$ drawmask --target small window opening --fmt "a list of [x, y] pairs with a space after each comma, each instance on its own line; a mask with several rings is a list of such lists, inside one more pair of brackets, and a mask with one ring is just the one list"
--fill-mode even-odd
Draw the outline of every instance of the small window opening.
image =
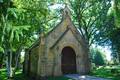
[[65, 11], [65, 15], [68, 15], [68, 11]]

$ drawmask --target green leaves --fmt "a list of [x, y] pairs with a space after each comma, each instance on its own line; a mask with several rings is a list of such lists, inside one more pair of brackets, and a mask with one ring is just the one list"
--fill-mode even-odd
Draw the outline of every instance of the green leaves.
[[95, 43], [95, 37], [97, 41], [100, 41], [100, 37], [95, 34], [98, 34], [98, 31], [100, 31], [104, 29], [104, 27], [106, 27], [108, 25], [107, 20], [107, 13], [110, 7], [110, 2], [106, 0], [96, 0], [98, 1], [94, 0], [69, 0], [69, 8], [73, 9], [72, 10], [71, 12], [73, 16], [73, 19], [74, 23], [79, 23], [75, 25], [78, 26], [81, 33], [84, 38], [86, 37], [88, 38], [88, 42], [90, 46], [94, 41]]
[[17, 40], [18, 42], [19, 40], [19, 36], [17, 31], [15, 31], [15, 36]]
[[17, 13], [16, 15], [17, 9], [15, 8], [8, 8], [8, 10], [7, 10], [9, 14], [12, 14], [17, 20], [18, 18]]
[[14, 36], [13, 29], [11, 31], [10, 38], [10, 42], [13, 41]]
[[0, 45], [0, 52], [3, 52], [4, 54], [4, 50]]
[[23, 38], [23, 34], [22, 31], [19, 31], [19, 33]]
[[105, 56], [104, 52], [103, 52], [97, 48], [93, 48], [92, 54], [91, 57], [93, 58], [93, 62], [97, 65], [104, 65], [105, 63], [106, 56]]

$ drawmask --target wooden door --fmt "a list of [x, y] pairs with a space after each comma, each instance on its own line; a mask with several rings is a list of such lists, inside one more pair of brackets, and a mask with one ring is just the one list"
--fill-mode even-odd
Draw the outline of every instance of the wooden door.
[[76, 73], [76, 56], [74, 50], [70, 47], [66, 47], [65, 48], [64, 47], [62, 51], [61, 55], [62, 53], [61, 63], [62, 67], [61, 65], [62, 70], [61, 68], [62, 71], [62, 74], [71, 74]]

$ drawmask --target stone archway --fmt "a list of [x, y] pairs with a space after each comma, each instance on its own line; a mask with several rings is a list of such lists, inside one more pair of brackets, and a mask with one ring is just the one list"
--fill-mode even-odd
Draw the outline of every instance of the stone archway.
[[71, 74], [76, 73], [76, 57], [75, 52], [72, 48], [67, 46], [66, 48], [65, 46], [62, 50], [61, 55], [62, 53], [61, 62], [61, 68], [62, 74]]

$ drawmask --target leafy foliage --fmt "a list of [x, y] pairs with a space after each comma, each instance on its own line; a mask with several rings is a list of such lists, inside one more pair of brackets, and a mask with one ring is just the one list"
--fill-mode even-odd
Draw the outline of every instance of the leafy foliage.
[[97, 65], [104, 65], [105, 63], [106, 57], [104, 53], [97, 48], [90, 48], [90, 54], [92, 62], [96, 64]]
[[94, 61], [96, 65], [104, 65], [104, 61], [100, 51], [97, 49], [95, 52]]
[[104, 28], [103, 24], [104, 25], [108, 24], [106, 22], [107, 13], [110, 7], [111, 6], [110, 1], [106, 0], [99, 0], [95, 1], [91, 0], [69, 0], [69, 3], [68, 3], [70, 7], [73, 11], [71, 12], [73, 16], [72, 17], [72, 18], [75, 23], [75, 24], [79, 29], [83, 37], [88, 40], [88, 44], [90, 45], [94, 42], [96, 37], [95, 34], [98, 34], [96, 33]]
[[[7, 55], [7, 50], [11, 50], [9, 51], [12, 52], [13, 50], [18, 53], [22, 52], [21, 51], [20, 47], [18, 46], [21, 46], [24, 42], [24, 46], [28, 48], [34, 41], [35, 43], [36, 38], [34, 37], [34, 33], [38, 35], [39, 35], [39, 30], [40, 32], [41, 27], [46, 27], [46, 25], [42, 25], [48, 21], [46, 21], [47, 17], [48, 13], [49, 15], [49, 10], [47, 8], [47, 4], [49, 3], [45, 3], [50, 1], [47, 1], [43, 0], [43, 3], [42, 1], [34, 0], [27, 1], [19, 0], [20, 1], [16, 0], [12, 1], [8, 0], [2, 0], [4, 1], [0, 1], [0, 11], [3, 11], [1, 12], [0, 13], [0, 29], [1, 27], [0, 36], [1, 36], [0, 39], [0, 46], [1, 50], [0, 51], [4, 52], [4, 50], [6, 50], [5, 53]], [[25, 45], [29, 43], [29, 46], [25, 46]], [[10, 57], [10, 61], [12, 60]], [[7, 59], [6, 62], [8, 62]], [[31, 41], [32, 39], [32, 43]], [[13, 44], [13, 48], [12, 46]], [[13, 53], [9, 53], [11, 54]], [[5, 56], [7, 57], [9, 56]], [[29, 42], [26, 42], [27, 41]]]

